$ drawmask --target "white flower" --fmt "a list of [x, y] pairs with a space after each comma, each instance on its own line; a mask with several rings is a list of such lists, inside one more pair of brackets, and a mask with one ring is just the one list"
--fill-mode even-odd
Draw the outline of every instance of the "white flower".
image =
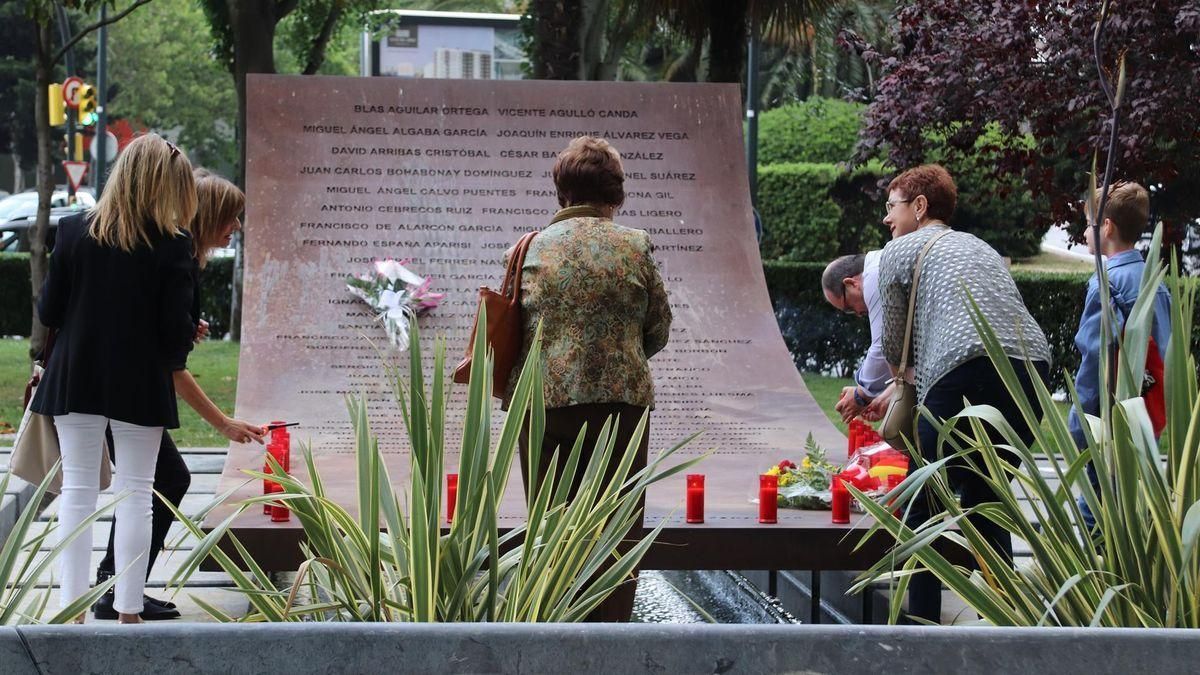
[[383, 290], [380, 294], [377, 301], [377, 307], [389, 310], [395, 309], [400, 307], [404, 300], [406, 293], [389, 290]]
[[402, 280], [405, 284], [418, 286], [424, 282], [424, 278], [412, 272], [395, 260], [389, 259], [375, 262], [376, 271], [390, 281]]
[[412, 311], [405, 306], [395, 306], [389, 308], [385, 313], [386, 319], [395, 323], [407, 325], [408, 319], [408, 314]]

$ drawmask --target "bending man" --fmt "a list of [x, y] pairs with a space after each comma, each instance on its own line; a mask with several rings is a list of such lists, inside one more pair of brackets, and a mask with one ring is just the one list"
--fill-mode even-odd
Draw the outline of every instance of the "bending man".
[[882, 251], [872, 251], [868, 253], [841, 256], [830, 262], [822, 274], [822, 286], [825, 298], [833, 307], [844, 313], [860, 316], [867, 315], [870, 322], [871, 343], [854, 377], [856, 385], [843, 388], [840, 398], [835, 408], [846, 422], [860, 415], [869, 420], [879, 419], [886, 410], [891, 391], [889, 383], [892, 375], [882, 350], [882, 327], [883, 313], [878, 291], [878, 267]]

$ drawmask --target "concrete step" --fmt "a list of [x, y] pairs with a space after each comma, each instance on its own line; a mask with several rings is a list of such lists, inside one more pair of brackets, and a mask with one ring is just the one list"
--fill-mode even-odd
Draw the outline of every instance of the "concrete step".
[[[225, 454], [203, 451], [194, 451], [188, 447], [180, 452], [190, 472], [195, 476], [199, 474], [220, 474], [224, 468]], [[11, 452], [11, 448], [0, 449], [0, 470], [7, 468]]]
[[[147, 582], [148, 586], [164, 587], [179, 568], [185, 556], [184, 552], [163, 552], [158, 558]], [[226, 574], [219, 572], [198, 572], [193, 574], [185, 584], [189, 587], [233, 587], [233, 582]], [[93, 573], [104, 556], [104, 552], [100, 550], [93, 550], [90, 557], [89, 568], [89, 573]], [[53, 584], [50, 578], [44, 578], [38, 582], [39, 587], [44, 587], [48, 585], [58, 586], [58, 569], [53, 569]], [[45, 555], [44, 551], [39, 553], [39, 560]]]
[[[190, 516], [194, 516], [215, 497], [211, 494], [187, 494], [180, 504], [182, 511]], [[51, 516], [57, 516], [58, 510], [62, 500], [56, 500], [43, 510], [38, 519], [43, 522], [49, 520]], [[98, 509], [114, 502], [114, 494], [100, 494], [97, 504]], [[109, 510], [101, 517], [100, 522], [110, 522], [113, 518], [113, 511]]]
[[[166, 540], [166, 549], [188, 551], [192, 549], [195, 542], [193, 538], [187, 537], [180, 540], [180, 536], [185, 531], [183, 525], [179, 523], [173, 523]], [[94, 524], [94, 530], [92, 550], [97, 551], [105, 550], [112, 525], [112, 521], [104, 521]], [[44, 521], [31, 523], [30, 538], [44, 532], [51, 523]], [[55, 546], [55, 542], [52, 538], [42, 543], [41, 550], [50, 550]]]

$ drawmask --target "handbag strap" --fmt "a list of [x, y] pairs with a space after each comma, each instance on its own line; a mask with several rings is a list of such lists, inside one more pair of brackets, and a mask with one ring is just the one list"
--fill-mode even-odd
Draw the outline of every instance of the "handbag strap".
[[523, 266], [530, 244], [538, 232], [534, 231], [524, 234], [516, 245], [510, 258], [501, 290], [502, 295], [509, 297], [511, 301], [515, 302], [519, 301]]
[[907, 319], [901, 359], [898, 371], [897, 378], [903, 379], [907, 370], [911, 343], [918, 286], [921, 274], [922, 264], [926, 256], [938, 239], [952, 231], [949, 227], [933, 236], [927, 241], [920, 251], [915, 262], [908, 306]]

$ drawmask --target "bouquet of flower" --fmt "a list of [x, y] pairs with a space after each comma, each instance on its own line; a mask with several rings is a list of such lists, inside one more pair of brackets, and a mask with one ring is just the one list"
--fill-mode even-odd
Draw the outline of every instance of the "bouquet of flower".
[[785, 459], [765, 473], [779, 476], [778, 505], [782, 507], [814, 510], [829, 509], [832, 503], [831, 482], [833, 477], [842, 468], [826, 460], [826, 451], [817, 445], [810, 432], [805, 443], [805, 455], [799, 466]]
[[408, 261], [399, 261], [389, 259], [375, 262], [371, 273], [350, 277], [347, 281], [348, 290], [379, 313], [376, 318], [383, 323], [390, 342], [402, 351], [409, 347], [408, 331], [411, 319], [426, 313], [437, 306], [445, 294], [430, 292], [431, 279], [414, 273], [405, 266]]

